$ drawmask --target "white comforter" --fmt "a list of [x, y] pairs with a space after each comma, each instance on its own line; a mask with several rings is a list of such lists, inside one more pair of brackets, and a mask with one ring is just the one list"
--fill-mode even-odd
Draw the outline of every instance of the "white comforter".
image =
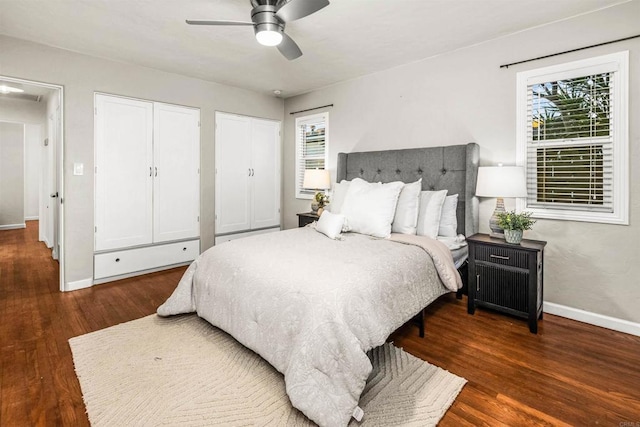
[[447, 248], [435, 241], [437, 252], [449, 255], [449, 260], [438, 259], [437, 263], [447, 283], [446, 288], [425, 248], [415, 246], [413, 241], [394, 242], [351, 233], [346, 234], [343, 241], [332, 240], [307, 227], [232, 241], [212, 248], [204, 253], [188, 268], [173, 294], [156, 312], [162, 316], [193, 312], [232, 335], [241, 343], [259, 354], [284, 375], [287, 392], [293, 405], [319, 425], [345, 426], [351, 418], [372, 367], [366, 351], [383, 344], [389, 335], [440, 295], [459, 287], [460, 283]]

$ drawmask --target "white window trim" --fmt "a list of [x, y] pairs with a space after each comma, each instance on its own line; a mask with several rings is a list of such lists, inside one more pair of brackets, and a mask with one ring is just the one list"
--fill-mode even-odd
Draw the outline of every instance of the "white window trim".
[[516, 165], [526, 167], [527, 163], [527, 85], [562, 78], [569, 78], [573, 76], [589, 74], [604, 66], [610, 67], [614, 65], [617, 70], [614, 76], [613, 95], [615, 111], [620, 113], [615, 115], [613, 126], [614, 151], [613, 160], [613, 212], [609, 213], [533, 207], [528, 207], [526, 198], [518, 198], [516, 204], [516, 210], [521, 211], [526, 210], [532, 212], [535, 218], [591, 222], [625, 225], [629, 225], [629, 145], [628, 122], [629, 109], [628, 90], [629, 85], [628, 62], [629, 55], [628, 51], [616, 53], [517, 73], [517, 105], [516, 114], [517, 124]]
[[314, 194], [301, 193], [301, 188], [299, 176], [301, 159], [300, 152], [300, 135], [298, 131], [300, 124], [307, 121], [315, 121], [322, 118], [325, 123], [325, 147], [324, 158], [325, 170], [328, 164], [329, 142], [329, 113], [327, 112], [320, 113], [306, 116], [297, 117], [295, 121], [295, 185], [296, 199], [303, 199], [310, 200], [314, 198]]

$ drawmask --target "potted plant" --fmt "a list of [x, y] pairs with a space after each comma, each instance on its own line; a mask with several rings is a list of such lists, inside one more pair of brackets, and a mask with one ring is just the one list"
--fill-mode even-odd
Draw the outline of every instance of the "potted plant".
[[521, 242], [523, 235], [523, 231], [531, 229], [536, 220], [531, 219], [532, 212], [528, 212], [517, 213], [514, 211], [507, 212], [497, 212], [498, 224], [504, 231], [505, 239], [507, 243], [518, 244]]
[[[316, 211], [318, 216], [320, 216], [321, 215], [323, 211], [325, 206], [330, 203], [329, 198], [325, 193], [321, 192], [317, 192], [315, 195], [315, 201], [312, 205], [312, 210]], [[313, 205], [317, 205], [317, 210], [316, 208], [315, 210]]]

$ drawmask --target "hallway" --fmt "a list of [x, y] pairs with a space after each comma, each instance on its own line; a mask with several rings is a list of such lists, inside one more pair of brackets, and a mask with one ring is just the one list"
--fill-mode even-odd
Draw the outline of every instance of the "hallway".
[[3, 302], [5, 298], [5, 292], [20, 291], [20, 286], [10, 286], [8, 281], [17, 279], [18, 270], [33, 270], [37, 265], [37, 271], [29, 271], [30, 276], [37, 273], [37, 277], [31, 277], [31, 280], [36, 279], [43, 289], [48, 292], [59, 289], [58, 268], [58, 262], [51, 257], [51, 250], [42, 242], [38, 241], [39, 221], [26, 221], [27, 229], [0, 230], [0, 297]]

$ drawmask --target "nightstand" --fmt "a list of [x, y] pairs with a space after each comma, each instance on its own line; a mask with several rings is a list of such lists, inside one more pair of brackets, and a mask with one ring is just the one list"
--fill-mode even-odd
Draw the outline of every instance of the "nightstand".
[[299, 213], [297, 214], [298, 218], [299, 227], [303, 227], [319, 219], [319, 217], [316, 213], [312, 212], [308, 212], [304, 213]]
[[468, 313], [473, 315], [477, 306], [490, 308], [516, 316], [528, 319], [529, 330], [533, 333], [537, 333], [537, 320], [542, 317], [543, 289], [543, 253], [546, 242], [542, 241], [523, 239], [521, 244], [510, 244], [501, 239], [491, 237], [485, 234], [476, 234], [466, 239], [469, 245], [468, 296]]

